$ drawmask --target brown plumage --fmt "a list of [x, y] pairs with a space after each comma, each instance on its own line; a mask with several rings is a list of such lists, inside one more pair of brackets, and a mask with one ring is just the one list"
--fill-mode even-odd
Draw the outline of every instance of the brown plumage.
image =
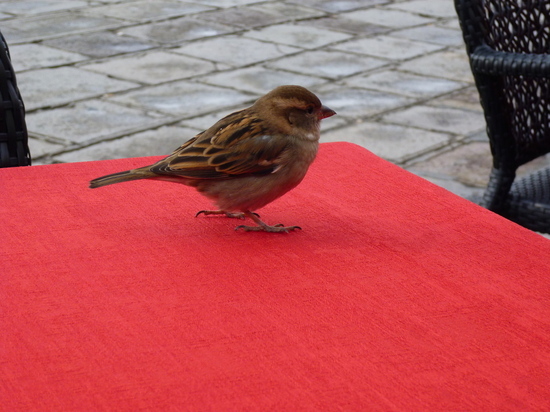
[[300, 183], [317, 153], [321, 119], [335, 115], [334, 111], [324, 106], [314, 94], [301, 86], [280, 86], [259, 99], [250, 107], [233, 113], [223, 118], [208, 129], [196, 135], [167, 157], [151, 165], [98, 178], [90, 181], [90, 187], [95, 188], [121, 182], [142, 179], [162, 180], [180, 183], [193, 187], [216, 203], [220, 210], [213, 211], [201, 211], [197, 214], [224, 214], [230, 217], [250, 218], [259, 226], [240, 226], [236, 227], [249, 231], [289, 232], [299, 226], [267, 225], [253, 212], [283, 195]]

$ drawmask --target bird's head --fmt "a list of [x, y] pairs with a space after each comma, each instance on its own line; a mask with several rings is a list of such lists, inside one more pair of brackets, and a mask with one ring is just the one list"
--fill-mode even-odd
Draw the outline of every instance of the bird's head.
[[310, 140], [318, 140], [319, 136], [320, 121], [325, 118], [335, 115], [335, 111], [323, 105], [317, 96], [302, 86], [290, 85], [277, 87], [273, 90], [262, 97], [254, 104], [253, 108], [259, 112], [261, 116], [277, 128], [285, 131], [285, 133], [304, 137]]

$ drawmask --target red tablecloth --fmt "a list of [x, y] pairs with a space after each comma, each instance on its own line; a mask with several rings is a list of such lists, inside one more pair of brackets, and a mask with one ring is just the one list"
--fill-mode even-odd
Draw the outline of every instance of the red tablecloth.
[[302, 185], [259, 212], [266, 222], [301, 226], [304, 230], [286, 234], [236, 232], [232, 229], [242, 222], [220, 217], [193, 217], [196, 212], [212, 205], [191, 188], [162, 182], [140, 181], [89, 190], [90, 178], [150, 163], [155, 158], [144, 158], [6, 169], [0, 170], [0, 272], [0, 409], [4, 411], [138, 411], [201, 410], [352, 411], [550, 410], [550, 242], [545, 239], [390, 164], [354, 144], [325, 144]]

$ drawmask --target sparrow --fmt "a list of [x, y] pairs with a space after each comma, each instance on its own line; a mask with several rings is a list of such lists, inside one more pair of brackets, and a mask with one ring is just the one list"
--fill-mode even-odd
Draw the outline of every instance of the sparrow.
[[179, 183], [193, 187], [216, 204], [219, 210], [201, 210], [195, 215], [224, 215], [228, 217], [252, 220], [257, 226], [239, 225], [234, 230], [277, 232], [287, 232], [302, 228], [298, 226], [270, 225], [263, 222], [255, 211], [282, 196], [301, 182], [318, 151], [321, 120], [337, 113], [323, 105], [317, 96], [304, 87], [293, 85], [279, 86], [262, 97], [249, 107], [230, 114], [218, 121], [211, 127], [193, 137], [167, 157], [151, 165], [96, 178], [90, 182], [90, 188], [96, 188], [116, 183], [141, 179], [158, 180]]

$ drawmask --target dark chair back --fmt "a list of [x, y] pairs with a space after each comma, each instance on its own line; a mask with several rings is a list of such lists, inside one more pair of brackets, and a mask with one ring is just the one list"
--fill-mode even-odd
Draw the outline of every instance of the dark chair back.
[[0, 167], [23, 166], [31, 165], [31, 159], [28, 144], [28, 137], [25, 119], [25, 111], [23, 102], [17, 86], [16, 80], [10, 57], [8, 46], [2, 34], [0, 32]]

